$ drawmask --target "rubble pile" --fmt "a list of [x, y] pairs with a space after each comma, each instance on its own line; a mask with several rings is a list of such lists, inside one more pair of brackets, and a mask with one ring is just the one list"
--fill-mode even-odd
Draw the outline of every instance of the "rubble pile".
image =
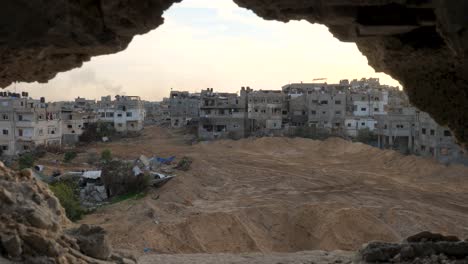
[[422, 232], [408, 238], [402, 244], [382, 242], [372, 242], [365, 245], [358, 253], [358, 260], [364, 263], [418, 263], [422, 264], [443, 263], [468, 263], [468, 240], [462, 241], [458, 238], [454, 236], [445, 236], [440, 234], [436, 234], [428, 232]]
[[5, 167], [3, 163], [0, 163], [0, 262], [7, 262], [5, 258], [14, 261], [24, 261], [28, 263], [135, 263], [132, 259], [125, 258], [113, 253], [105, 232], [102, 228], [85, 225], [65, 232], [64, 227], [71, 224], [58, 200], [46, 186], [45, 184], [35, 178], [30, 170], [24, 170], [20, 172], [15, 172]]

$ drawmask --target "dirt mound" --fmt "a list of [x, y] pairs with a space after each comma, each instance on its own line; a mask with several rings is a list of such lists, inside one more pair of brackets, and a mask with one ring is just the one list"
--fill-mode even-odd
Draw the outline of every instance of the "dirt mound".
[[[109, 231], [112, 244], [118, 248], [130, 248], [142, 252], [145, 248], [159, 253], [290, 252], [309, 250], [358, 250], [362, 244], [372, 240], [397, 242], [410, 235], [425, 230], [468, 237], [468, 176], [468, 168], [460, 166], [443, 166], [431, 160], [401, 154], [335, 138], [322, 141], [294, 138], [269, 138], [215, 141], [189, 146], [176, 145], [174, 138], [166, 138], [158, 130], [157, 137], [151, 140], [149, 135], [144, 143], [130, 142], [126, 150], [128, 156], [137, 156], [138, 151], [155, 152], [164, 149], [172, 155], [192, 157], [193, 161], [190, 171], [178, 173], [176, 178], [160, 189], [151, 191], [143, 200], [128, 201], [101, 209], [86, 218], [82, 223], [101, 224]], [[112, 143], [106, 146], [112, 148]]]

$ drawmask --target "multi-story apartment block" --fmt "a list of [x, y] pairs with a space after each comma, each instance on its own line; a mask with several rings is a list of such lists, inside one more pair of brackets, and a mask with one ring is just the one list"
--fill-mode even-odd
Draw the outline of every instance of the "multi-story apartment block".
[[62, 143], [65, 145], [71, 145], [75, 144], [79, 142], [79, 138], [88, 127], [90, 123], [95, 123], [97, 120], [97, 116], [95, 112], [89, 111], [80, 110], [72, 109], [66, 107], [62, 107], [61, 113], [62, 127]]
[[288, 109], [286, 97], [288, 97], [279, 90], [267, 90], [253, 91], [247, 88], [248, 104], [248, 116], [250, 133], [265, 134], [269, 134], [275, 131], [281, 130], [283, 127], [283, 118], [287, 117], [288, 113]]
[[0, 145], [3, 155], [15, 155], [32, 150], [37, 146], [42, 145], [60, 145], [62, 138], [62, 130], [60, 116], [60, 106], [45, 103], [45, 99], [38, 100], [34, 100], [26, 96], [22, 97], [18, 94], [13, 94], [6, 96], [4, 92], [0, 98]]
[[141, 131], [144, 127], [145, 114], [146, 115], [144, 106], [139, 96], [120, 96], [118, 94], [113, 102], [110, 96], [102, 97], [98, 103], [97, 110], [98, 114], [97, 119], [101, 121], [112, 123], [117, 132], [124, 133]]
[[228, 138], [237, 139], [245, 137], [248, 133], [248, 118], [247, 107], [249, 90], [244, 88], [241, 91], [239, 96], [237, 93], [215, 93], [211, 87], [201, 92], [200, 113], [200, 118], [198, 132], [199, 137], [203, 139], [207, 139]]
[[197, 122], [200, 115], [199, 108], [200, 110], [200, 94], [195, 94], [184, 91], [185, 92], [175, 91], [171, 91], [169, 101], [169, 110], [171, 121], [171, 126], [175, 128], [180, 127], [186, 126], [190, 123], [194, 124]]
[[413, 107], [402, 107], [393, 109], [385, 115], [379, 115], [375, 116], [377, 123], [376, 129], [375, 131], [378, 137], [378, 146], [381, 148], [389, 148], [397, 150], [403, 153], [412, 153], [414, 148], [415, 135], [414, 130], [416, 109]]

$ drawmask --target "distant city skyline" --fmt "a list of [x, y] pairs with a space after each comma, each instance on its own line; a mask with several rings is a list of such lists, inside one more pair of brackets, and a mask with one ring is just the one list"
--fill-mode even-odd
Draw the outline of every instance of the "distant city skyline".
[[49, 101], [71, 100], [79, 96], [94, 99], [107, 95], [139, 95], [145, 100], [160, 100], [168, 95], [171, 89], [196, 92], [209, 87], [230, 92], [239, 91], [241, 86], [249, 86], [255, 89], [271, 90], [280, 89], [282, 85], [297, 82], [311, 82], [317, 78], [328, 78], [327, 83], [337, 83], [341, 79], [352, 79], [364, 77], [380, 78], [381, 83], [400, 87], [400, 84], [384, 73], [377, 73], [368, 65], [367, 60], [359, 51], [354, 43], [343, 43], [334, 38], [325, 26], [311, 24], [305, 21], [293, 21], [289, 23], [262, 20], [250, 11], [238, 7], [230, 0], [186, 0], [182, 3], [175, 5], [164, 14], [165, 24], [147, 34], [136, 37], [125, 51], [117, 54], [96, 57], [79, 68], [65, 73], [61, 73], [47, 84], [33, 84], [19, 83], [9, 86], [7, 90], [28, 91], [32, 97], [45, 97]]

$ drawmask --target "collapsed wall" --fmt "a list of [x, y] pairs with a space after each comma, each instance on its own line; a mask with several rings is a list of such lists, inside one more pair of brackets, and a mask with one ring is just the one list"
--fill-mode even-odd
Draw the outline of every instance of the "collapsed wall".
[[28, 263], [125, 263], [133, 263], [131, 260], [113, 253], [112, 249], [108, 241], [106, 233], [101, 227], [84, 225], [66, 230], [66, 226], [72, 227], [70, 222], [67, 218], [64, 210], [57, 199], [50, 191], [45, 184], [34, 178], [30, 170], [24, 170], [19, 173], [6, 168], [0, 161], [0, 262], [4, 263], [5, 258], [14, 261], [24, 261]]

